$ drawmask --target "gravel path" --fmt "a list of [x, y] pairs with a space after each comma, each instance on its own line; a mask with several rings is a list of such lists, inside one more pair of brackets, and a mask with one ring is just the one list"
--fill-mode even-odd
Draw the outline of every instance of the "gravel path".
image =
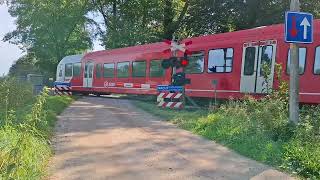
[[187, 179], [237, 179], [241, 180], [250, 179], [268, 179], [272, 180], [283, 179], [292, 179], [290, 176], [237, 154], [220, 145], [180, 129], [169, 123], [161, 121], [160, 119], [138, 109], [133, 106], [131, 101], [108, 98], [104, 98], [86, 97], [75, 102], [62, 114], [59, 116], [53, 146], [54, 146], [55, 154], [49, 165], [49, 170], [51, 175], [48, 179], [55, 180], [68, 180], [81, 179], [86, 180], [97, 179], [124, 180], [128, 179], [138, 180]]

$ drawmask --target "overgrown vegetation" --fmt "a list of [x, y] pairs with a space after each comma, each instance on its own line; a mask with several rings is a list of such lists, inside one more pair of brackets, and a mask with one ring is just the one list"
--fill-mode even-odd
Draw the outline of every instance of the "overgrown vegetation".
[[34, 97], [32, 95], [32, 88], [28, 85], [23, 85], [12, 79], [4, 79], [0, 81], [0, 91], [1, 95], [0, 104], [1, 107], [0, 112], [0, 179], [41, 179], [45, 174], [45, 170], [47, 162], [51, 154], [49, 143], [52, 132], [56, 119], [56, 115], [62, 112], [64, 108], [68, 106], [72, 100], [70, 97], [52, 97], [48, 96], [48, 90], [44, 90], [41, 95]]
[[[221, 105], [218, 109], [203, 111], [176, 111], [160, 109], [156, 108], [149, 103], [141, 102], [137, 102], [138, 106], [154, 114], [159, 115], [183, 128], [225, 145], [246, 156], [303, 177], [313, 179], [320, 179], [320, 106], [302, 106], [300, 117], [300, 122], [296, 127], [288, 122], [288, 85], [285, 81], [280, 81], [279, 86], [279, 90], [271, 92], [271, 94], [259, 100], [253, 98], [249, 96], [241, 101], [233, 100]], [[278, 80], [281, 73], [281, 66], [277, 65]]]

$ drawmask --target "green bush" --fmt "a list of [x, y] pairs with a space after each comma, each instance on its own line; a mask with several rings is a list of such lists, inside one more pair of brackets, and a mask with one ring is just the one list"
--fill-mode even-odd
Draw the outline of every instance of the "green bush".
[[[320, 178], [320, 106], [304, 106], [301, 110], [300, 125], [294, 126], [289, 123], [287, 103], [283, 99], [270, 96], [264, 98], [259, 100], [248, 98], [243, 101], [231, 102], [223, 106], [216, 113], [219, 120], [214, 121], [215, 123], [210, 122], [210, 130], [202, 127], [197, 132], [205, 136], [225, 144], [230, 147], [247, 156], [266, 163], [281, 167], [292, 172], [296, 173], [301, 176], [309, 178]], [[210, 119], [210, 114], [207, 119]]]
[[0, 127], [4, 125], [6, 123], [7, 119], [11, 119], [9, 123], [18, 124], [19, 124], [18, 120], [24, 119], [24, 117], [23, 117], [26, 113], [26, 111], [31, 109], [32, 102], [34, 101], [34, 98], [32, 94], [32, 87], [31, 85], [27, 83], [23, 83], [23, 84], [12, 78], [11, 79], [5, 78], [0, 80], [0, 121]]
[[0, 179], [38, 179], [42, 176], [45, 171], [46, 165], [51, 153], [50, 147], [44, 139], [38, 138], [30, 133], [26, 133], [18, 129], [8, 126], [4, 126], [6, 127], [0, 129]]
[[295, 173], [308, 178], [316, 179], [320, 179], [320, 145], [319, 141], [317, 142], [303, 141], [300, 139], [294, 139], [287, 144], [285, 145], [285, 149], [283, 158], [283, 162], [282, 167]]
[[313, 179], [320, 179], [320, 106], [303, 106], [301, 109], [300, 123], [296, 126], [290, 123], [288, 117], [288, 108], [286, 88], [288, 86], [281, 84], [283, 90], [272, 92], [269, 96], [259, 99], [248, 97], [241, 101], [230, 101], [220, 106], [220, 108], [214, 111], [176, 111], [159, 109], [146, 103], [138, 102], [138, 106], [150, 112], [161, 116], [176, 124], [180, 127], [201, 135], [225, 145], [246, 156], [296, 174], [303, 177]]
[[[242, 154], [252, 158], [272, 165], [280, 163], [281, 159], [281, 152], [282, 150], [281, 143], [274, 141], [273, 136], [268, 133], [273, 134], [272, 126], [280, 127], [284, 125], [283, 120], [277, 120], [268, 109], [273, 109], [273, 111], [280, 111], [275, 108], [273, 103], [271, 104], [261, 104], [263, 100], [256, 100], [252, 98], [247, 98], [243, 101], [233, 101], [221, 106], [217, 112], [209, 113], [209, 114], [205, 121], [200, 119], [195, 129], [195, 132], [204, 136], [205, 137], [215, 140], [237, 151]], [[206, 122], [206, 126], [203, 126], [203, 122]]]
[[24, 82], [22, 83], [12, 78], [10, 79], [6, 79], [0, 80], [0, 108], [1, 110], [8, 109], [16, 109], [16, 108], [24, 106], [25, 104], [33, 100], [32, 88], [31, 84]]
[[285, 145], [285, 149], [283, 157], [284, 160], [282, 166], [283, 168], [308, 178], [315, 179], [320, 179], [320, 106], [304, 106], [301, 110], [300, 122], [294, 131], [293, 138]]

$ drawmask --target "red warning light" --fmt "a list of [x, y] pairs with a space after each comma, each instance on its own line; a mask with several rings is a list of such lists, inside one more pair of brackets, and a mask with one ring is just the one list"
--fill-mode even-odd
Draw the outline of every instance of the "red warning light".
[[188, 66], [189, 64], [188, 60], [184, 59], [181, 60], [181, 65], [184, 67]]

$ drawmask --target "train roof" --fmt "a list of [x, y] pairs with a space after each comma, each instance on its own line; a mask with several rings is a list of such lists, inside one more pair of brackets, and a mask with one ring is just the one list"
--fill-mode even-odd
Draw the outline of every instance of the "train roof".
[[[252, 42], [252, 41], [267, 40], [276, 39], [284, 41], [284, 34], [285, 29], [284, 24], [276, 24], [274, 25], [257, 27], [255, 28], [224, 33], [208, 35], [204, 35], [202, 36], [184, 39], [183, 42], [189, 41], [193, 41], [191, 47], [200, 46], [206, 43], [210, 43], [210, 42], [215, 43], [219, 42], [224, 43], [227, 41], [233, 43], [243, 43], [243, 41]], [[314, 36], [320, 36], [320, 19], [316, 19], [315, 21], [314, 19]], [[205, 43], [201, 43], [201, 42], [205, 42]]]
[[160, 42], [156, 42], [158, 43], [153, 43], [149, 44], [139, 45], [128, 47], [114, 49], [98, 51], [88, 53], [83, 57], [87, 59], [93, 58], [97, 56], [105, 56], [110, 54], [111, 55], [125, 56], [129, 54], [133, 55], [135, 54], [148, 53], [161, 52], [166, 49], [168, 49], [168, 45], [165, 45], [167, 44]]
[[60, 64], [75, 63], [81, 62], [81, 60], [83, 57], [83, 55], [79, 54], [77, 55], [72, 55], [64, 57], [59, 63]]

